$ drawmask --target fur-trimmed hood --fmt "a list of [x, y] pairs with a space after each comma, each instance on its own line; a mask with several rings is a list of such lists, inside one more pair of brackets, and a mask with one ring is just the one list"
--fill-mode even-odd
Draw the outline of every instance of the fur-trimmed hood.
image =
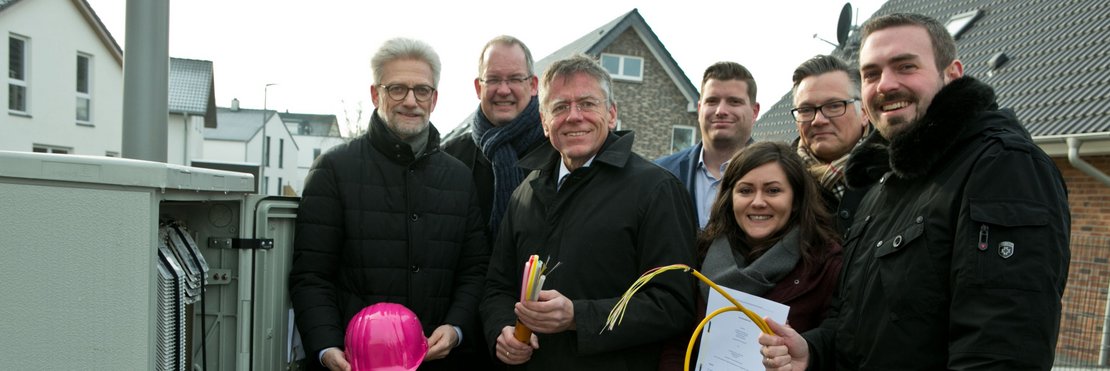
[[846, 169], [846, 177], [849, 187], [858, 187], [872, 184], [890, 169], [900, 177], [910, 179], [918, 178], [926, 174], [945, 156], [956, 142], [987, 127], [987, 123], [977, 119], [981, 114], [998, 108], [994, 91], [991, 87], [973, 78], [965, 76], [951, 82], [942, 88], [934, 97], [924, 116], [891, 141], [886, 140], [876, 130], [853, 151]]

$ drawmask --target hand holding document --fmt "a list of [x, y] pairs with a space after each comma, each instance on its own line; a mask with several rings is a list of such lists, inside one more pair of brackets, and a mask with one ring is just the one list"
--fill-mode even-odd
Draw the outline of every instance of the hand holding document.
[[[725, 312], [715, 317], [702, 329], [701, 342], [696, 370], [704, 371], [719, 370], [764, 370], [760, 348], [757, 339], [761, 331], [759, 327], [743, 314], [738, 312]], [[788, 306], [756, 296], [728, 288], [721, 287], [744, 306], [764, 315], [779, 323], [785, 323], [789, 310]], [[707, 304], [707, 315], [719, 308], [734, 306], [719, 293], [710, 289]]]
[[[548, 270], [548, 265], [536, 255], [531, 255], [529, 259], [525, 264], [522, 277], [520, 298], [520, 302], [537, 300], [542, 289], [547, 274], [557, 268], [558, 264], [556, 264]], [[518, 320], [515, 326], [514, 337], [521, 342], [528, 343], [532, 332], [531, 330]]]

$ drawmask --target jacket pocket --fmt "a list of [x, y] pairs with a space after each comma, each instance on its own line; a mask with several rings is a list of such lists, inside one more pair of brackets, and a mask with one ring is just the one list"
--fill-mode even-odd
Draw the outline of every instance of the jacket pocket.
[[929, 249], [924, 232], [923, 218], [918, 218], [912, 224], [875, 243], [874, 257], [885, 298], [888, 301], [891, 319], [928, 318], [942, 310], [944, 301], [942, 277], [937, 276], [936, 264]]
[[1005, 227], [1018, 227], [1041, 226], [1047, 225], [1050, 217], [1048, 210], [1041, 206], [1032, 203], [1012, 200], [978, 200], [972, 199], [970, 203], [970, 217], [974, 222]]
[[972, 221], [971, 232], [977, 234], [969, 246], [960, 247], [975, 252], [974, 271], [964, 273], [970, 275], [974, 282], [989, 288], [1037, 290], [1036, 284], [1028, 279], [1029, 270], [1043, 271], [1050, 268], [1042, 266], [1050, 261], [1052, 250], [1051, 233], [1047, 227], [1051, 218], [1049, 210], [1038, 204], [1016, 200], [993, 200], [971, 199], [969, 203], [969, 216]]
[[875, 258], [880, 259], [886, 256], [900, 251], [912, 242], [922, 235], [924, 229], [922, 223], [915, 223], [894, 236], [887, 239], [888, 240], [877, 242], [878, 246], [875, 251]]

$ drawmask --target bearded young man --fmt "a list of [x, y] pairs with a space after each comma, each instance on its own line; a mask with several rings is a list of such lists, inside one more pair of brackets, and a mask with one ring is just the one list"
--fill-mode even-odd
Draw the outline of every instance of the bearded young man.
[[874, 184], [861, 203], [845, 241], [847, 258], [830, 317], [818, 328], [800, 335], [788, 326], [770, 322], [774, 335], [759, 336], [767, 370], [967, 370], [1046, 370], [1052, 367], [1057, 339], [1062, 296], [1068, 275], [1070, 217], [1065, 184], [1053, 161], [1034, 144], [1011, 110], [999, 110], [992, 87], [964, 75], [952, 37], [936, 19], [914, 14], [893, 14], [869, 20], [863, 27], [860, 62], [864, 108], [877, 130], [853, 153], [847, 167], [847, 185]]

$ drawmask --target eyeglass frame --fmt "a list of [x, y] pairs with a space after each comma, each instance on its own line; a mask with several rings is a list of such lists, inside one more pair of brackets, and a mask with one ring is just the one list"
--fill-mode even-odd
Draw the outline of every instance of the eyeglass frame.
[[[437, 90], [436, 88], [429, 85], [420, 84], [415, 86], [409, 86], [402, 84], [392, 84], [388, 85], [382, 84], [378, 85], [385, 90], [386, 96], [395, 101], [404, 101], [411, 92], [417, 102], [428, 102]], [[393, 87], [401, 87], [405, 88], [403, 96], [395, 97], [391, 91]], [[421, 99], [416, 89], [420, 89], [421, 88], [425, 88], [429, 89], [427, 96]]]
[[[819, 112], [828, 119], [842, 116], [847, 112], [849, 104], [860, 102], [860, 98], [849, 98], [851, 99], [838, 100], [824, 103], [820, 105], [809, 107], [804, 107], [794, 108], [789, 111], [792, 117], [796, 122], [803, 123], [810, 123], [815, 120], [818, 112]], [[836, 104], [844, 104], [844, 111], [835, 115], [829, 115], [823, 108]], [[814, 109], [813, 118], [806, 120], [800, 120], [798, 117], [798, 110], [802, 108], [809, 109]]]
[[[575, 110], [584, 115], [589, 113], [596, 114], [604, 110], [604, 104], [603, 100], [592, 97], [587, 97], [572, 101], [559, 102], [552, 106], [549, 113], [554, 117], [557, 118], [565, 117]], [[592, 107], [584, 108], [582, 107], [583, 103]], [[560, 107], [565, 104], [565, 108]], [[561, 110], [558, 112], [555, 110]]]
[[[523, 84], [530, 81], [535, 75], [530, 74], [525, 76], [519, 77], [497, 78], [478, 78], [479, 81], [488, 88], [491, 87], [500, 87], [503, 83], [510, 88], [523, 86]], [[514, 82], [515, 79], [518, 82]]]

